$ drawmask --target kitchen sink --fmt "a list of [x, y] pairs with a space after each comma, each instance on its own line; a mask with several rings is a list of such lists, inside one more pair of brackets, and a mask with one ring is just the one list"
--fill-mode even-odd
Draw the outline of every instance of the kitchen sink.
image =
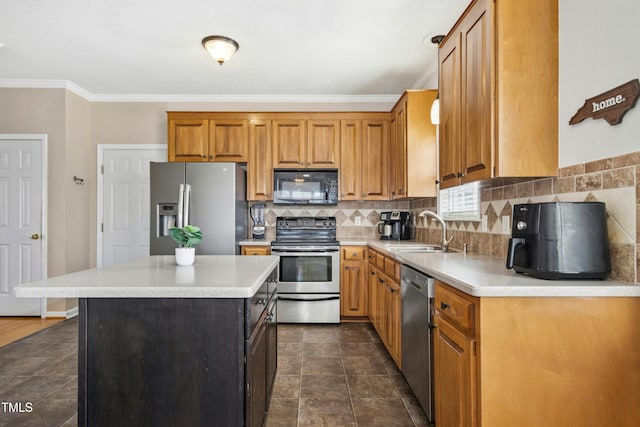
[[395, 245], [392, 244], [384, 246], [392, 252], [397, 253], [437, 253], [442, 252], [442, 248], [437, 245]]

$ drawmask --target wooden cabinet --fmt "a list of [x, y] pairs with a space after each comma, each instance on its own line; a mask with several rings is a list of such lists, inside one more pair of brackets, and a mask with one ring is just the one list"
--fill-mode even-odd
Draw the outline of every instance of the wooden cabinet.
[[243, 245], [241, 248], [241, 255], [269, 255], [271, 254], [271, 250], [270, 246], [266, 245], [259, 245], [251, 246]]
[[340, 287], [340, 308], [341, 316], [348, 317], [363, 317], [368, 315], [367, 281], [366, 246], [346, 246], [341, 248], [341, 264]]
[[494, 177], [556, 176], [558, 165], [558, 9], [557, 0], [516, 3], [505, 0], [474, 0], [439, 47], [440, 124], [439, 159], [441, 188]]
[[[369, 308], [369, 318], [386, 348], [398, 367], [401, 368], [401, 324], [402, 320], [401, 309], [401, 290], [399, 279], [400, 264], [381, 253], [369, 249], [368, 262], [369, 272], [368, 276]], [[387, 271], [392, 271], [391, 275], [385, 273], [384, 264], [388, 265]]]
[[306, 162], [304, 166], [310, 168], [338, 168], [340, 164], [340, 139], [341, 133], [340, 120], [325, 120], [313, 119], [307, 121], [307, 139]]
[[251, 120], [249, 123], [249, 157], [247, 167], [247, 200], [262, 201], [273, 200], [273, 166], [271, 134], [272, 125], [270, 120]]
[[209, 150], [209, 121], [201, 119], [168, 119], [168, 160], [179, 162], [203, 162], [208, 160]]
[[275, 168], [301, 168], [305, 167], [306, 154], [305, 131], [305, 121], [293, 119], [280, 119], [273, 121], [273, 163]]
[[178, 162], [200, 162], [211, 161], [234, 162], [246, 162], [248, 158], [248, 131], [247, 120], [211, 120], [204, 118], [203, 113], [187, 113], [176, 117], [188, 117], [186, 118], [175, 118], [170, 114], [168, 120], [168, 160]]
[[436, 127], [429, 121], [430, 108], [437, 95], [437, 90], [406, 91], [393, 108], [390, 136], [390, 143], [392, 166], [390, 170], [390, 195], [392, 199], [400, 199], [410, 197], [436, 197], [436, 170], [437, 158]]
[[478, 351], [476, 339], [475, 318], [479, 308], [477, 301], [455, 290], [440, 282], [436, 281], [434, 302], [435, 306], [434, 361], [435, 407], [436, 424], [455, 427], [472, 426], [478, 425], [477, 408], [477, 357]]
[[363, 136], [362, 147], [362, 196], [361, 200], [389, 200], [388, 182], [389, 140], [389, 120], [362, 120], [362, 132]]
[[361, 200], [362, 196], [362, 166], [363, 162], [362, 155], [362, 120], [341, 120], [341, 130], [339, 182], [340, 190], [340, 200], [344, 201], [351, 200]]
[[248, 120], [209, 120], [209, 154], [208, 158], [210, 161], [229, 162], [247, 162], [248, 158]]
[[283, 168], [338, 168], [340, 152], [340, 129], [339, 120], [324, 120], [320, 119], [298, 120], [288, 120], [282, 119], [273, 121], [274, 167]]

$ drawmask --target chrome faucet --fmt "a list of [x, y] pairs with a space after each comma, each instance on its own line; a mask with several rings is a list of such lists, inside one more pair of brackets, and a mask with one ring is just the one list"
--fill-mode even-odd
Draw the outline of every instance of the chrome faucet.
[[431, 216], [440, 222], [442, 229], [442, 239], [441, 248], [443, 252], [447, 251], [449, 244], [453, 238], [453, 236], [449, 239], [447, 239], [446, 230], [446, 224], [442, 217], [431, 211], [425, 210], [418, 215], [421, 217]]

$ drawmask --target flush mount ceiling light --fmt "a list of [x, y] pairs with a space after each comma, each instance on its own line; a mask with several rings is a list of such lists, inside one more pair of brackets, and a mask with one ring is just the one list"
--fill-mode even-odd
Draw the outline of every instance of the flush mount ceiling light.
[[221, 65], [229, 60], [234, 53], [239, 49], [239, 44], [234, 40], [224, 36], [215, 35], [206, 37], [202, 41], [203, 46], [217, 62]]

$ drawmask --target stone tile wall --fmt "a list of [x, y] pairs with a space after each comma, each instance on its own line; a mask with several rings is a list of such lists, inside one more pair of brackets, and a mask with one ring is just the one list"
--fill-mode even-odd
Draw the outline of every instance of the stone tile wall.
[[[516, 180], [491, 180], [485, 183], [481, 195], [481, 210], [486, 222], [485, 229], [482, 222], [460, 221], [447, 223], [449, 236], [454, 236], [450, 248], [461, 250], [466, 242], [469, 246], [469, 251], [505, 258], [510, 235], [513, 204], [558, 201], [601, 201], [606, 203], [608, 215], [608, 228], [612, 261], [611, 279], [640, 284], [640, 152], [629, 154], [571, 166], [560, 169], [557, 177], [551, 178]], [[378, 239], [376, 228], [381, 212], [389, 210], [409, 210], [412, 214], [414, 226], [413, 235], [416, 240], [434, 244], [441, 242], [441, 232], [439, 223], [431, 218], [417, 218], [418, 213], [426, 209], [437, 211], [437, 200], [432, 198], [407, 201], [377, 202], [341, 202], [336, 206], [327, 207], [279, 206], [267, 202], [265, 214], [267, 229], [267, 239], [275, 239], [275, 224], [277, 216], [336, 216], [338, 224], [338, 239]], [[356, 217], [360, 217], [362, 223], [356, 226]]]
[[[639, 283], [640, 259], [640, 151], [629, 154], [571, 166], [559, 169], [558, 177], [506, 182], [502, 180], [492, 180], [483, 187], [481, 197], [481, 210], [486, 222], [485, 229], [482, 222], [448, 222], [449, 233], [455, 237], [450, 246], [460, 250], [465, 243], [471, 245], [469, 251], [506, 258], [513, 204], [558, 201], [605, 201], [608, 215], [607, 223], [610, 243], [612, 268], [611, 279]], [[415, 234], [417, 240], [436, 244], [441, 241], [440, 225], [430, 218], [417, 218]], [[411, 200], [410, 209], [414, 219], [424, 209], [436, 211], [436, 199]]]

